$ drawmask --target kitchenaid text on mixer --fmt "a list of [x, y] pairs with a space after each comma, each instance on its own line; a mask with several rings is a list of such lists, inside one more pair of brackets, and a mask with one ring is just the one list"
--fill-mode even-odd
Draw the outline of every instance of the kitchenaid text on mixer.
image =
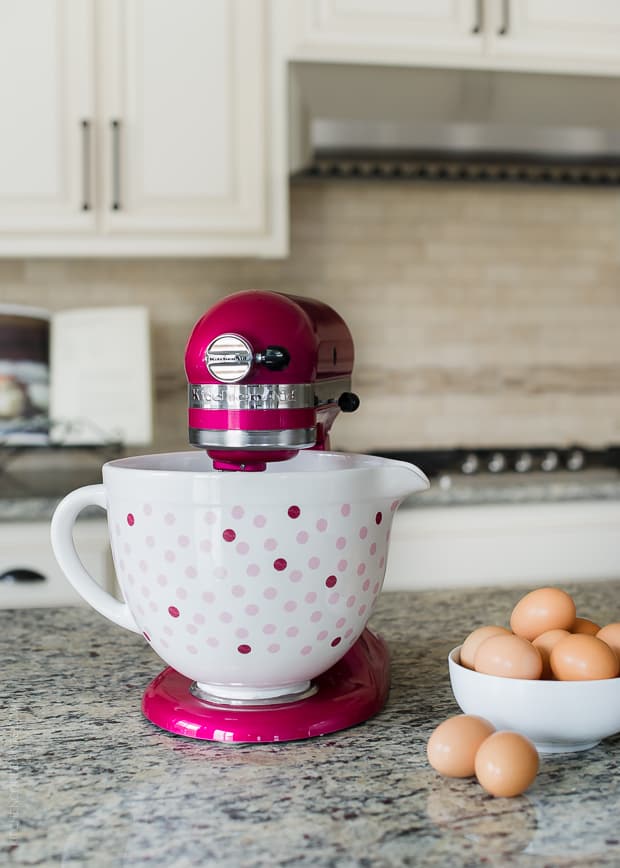
[[[187, 345], [185, 363], [189, 386], [189, 437], [195, 451], [112, 460], [103, 466], [103, 484], [75, 490], [59, 504], [52, 521], [52, 543], [57, 560], [76, 589], [98, 611], [119, 625], [140, 633], [168, 665], [146, 689], [141, 708], [151, 722], [175, 734], [228, 742], [284, 741], [326, 734], [364, 721], [384, 707], [389, 691], [389, 655], [385, 642], [366, 627], [383, 584], [392, 517], [403, 497], [429, 487], [425, 475], [412, 464], [377, 457], [327, 451], [331, 426], [340, 410], [353, 411], [360, 402], [351, 391], [353, 342], [346, 324], [328, 305], [272, 292], [246, 291], [223, 298], [196, 323]], [[81, 565], [70, 531], [82, 508], [95, 503], [107, 509], [111, 548], [123, 601], [105, 593]]]

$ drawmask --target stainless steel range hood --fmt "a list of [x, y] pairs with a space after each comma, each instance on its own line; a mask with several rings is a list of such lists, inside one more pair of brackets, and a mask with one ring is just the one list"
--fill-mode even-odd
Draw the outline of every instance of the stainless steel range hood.
[[443, 175], [454, 178], [475, 176], [484, 167], [487, 179], [516, 180], [566, 180], [620, 184], [620, 78], [480, 71], [300, 63], [290, 68], [292, 171], [307, 175], [389, 176], [384, 167], [391, 166], [399, 177], [413, 176], [432, 177], [431, 167], [448, 166]]

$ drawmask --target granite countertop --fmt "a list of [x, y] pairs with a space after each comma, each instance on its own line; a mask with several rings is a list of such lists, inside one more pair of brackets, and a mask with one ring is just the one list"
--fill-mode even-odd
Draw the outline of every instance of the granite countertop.
[[[524, 589], [481, 590], [383, 594], [371, 623], [388, 640], [392, 653], [392, 687], [388, 705], [377, 717], [352, 729], [303, 742], [254, 745], [224, 745], [171, 736], [143, 719], [139, 705], [144, 688], [162, 665], [142, 639], [111, 624], [89, 609], [0, 611], [0, 645], [3, 663], [4, 719], [0, 782], [2, 846], [9, 865], [110, 865], [319, 866], [494, 865], [501, 866], [620, 865], [620, 789], [618, 779], [620, 736], [611, 737], [586, 753], [542, 757], [540, 773], [528, 793], [513, 799], [493, 799], [473, 780], [443, 780], [426, 764], [425, 745], [432, 730], [443, 718], [459, 712], [449, 686], [446, 655], [471, 629], [483, 622], [503, 622]], [[619, 607], [620, 581], [566, 588], [575, 596], [581, 614], [606, 622]]]

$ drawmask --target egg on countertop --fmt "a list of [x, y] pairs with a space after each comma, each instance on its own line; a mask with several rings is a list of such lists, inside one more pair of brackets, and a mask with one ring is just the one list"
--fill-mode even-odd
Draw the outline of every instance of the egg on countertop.
[[540, 652], [527, 640], [518, 636], [510, 634], [505, 635], [499, 634], [486, 639], [478, 648], [475, 657], [475, 670], [485, 674], [511, 678], [519, 678], [531, 680], [540, 678], [543, 668], [543, 662]]
[[613, 649], [620, 660], [620, 622], [615, 622], [606, 625], [595, 635], [600, 639]]
[[429, 762], [434, 769], [444, 776], [460, 778], [474, 776], [475, 756], [480, 746], [486, 738], [496, 730], [487, 720], [477, 716], [463, 714], [451, 717], [441, 723], [433, 732], [427, 744], [427, 755]]
[[601, 639], [591, 635], [580, 633], [574, 633], [560, 640], [553, 648], [550, 655], [550, 666], [553, 674], [558, 680], [567, 681], [578, 681], [615, 678], [620, 672], [620, 662], [614, 650]]
[[475, 772], [481, 786], [495, 797], [511, 797], [523, 793], [535, 779], [539, 765], [539, 758], [535, 747], [529, 739], [515, 732], [499, 731], [489, 736], [478, 749], [475, 760]]
[[553, 629], [564, 629], [570, 631], [573, 627], [576, 616], [576, 609], [575, 604], [571, 596], [559, 588], [545, 587], [530, 592], [520, 599], [513, 609], [510, 620], [511, 629], [518, 636], [531, 641], [543, 633]]
[[474, 665], [475, 655], [481, 643], [492, 636], [500, 634], [510, 635], [510, 631], [503, 627], [496, 625], [487, 625], [477, 628], [469, 634], [463, 643], [460, 652], [460, 663], [467, 668], [474, 670]]

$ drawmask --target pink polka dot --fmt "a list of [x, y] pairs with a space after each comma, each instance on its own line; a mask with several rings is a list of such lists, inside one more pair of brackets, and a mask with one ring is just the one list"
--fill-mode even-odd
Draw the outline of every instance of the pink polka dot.
[[238, 646], [237, 651], [241, 654], [245, 655], [251, 653], [251, 646], [246, 644], [242, 644]]
[[151, 504], [147, 503], [143, 505], [143, 511], [145, 515], [150, 516], [152, 513], [152, 508]]
[[175, 553], [171, 550], [167, 550], [164, 555], [166, 561], [170, 563], [174, 562], [176, 558], [176, 557]]
[[222, 611], [219, 616], [219, 620], [223, 623], [230, 623], [232, 620], [232, 614], [226, 611]]
[[266, 522], [266, 517], [263, 515], [259, 514], [254, 517], [253, 522], [254, 526], [261, 528], [265, 526]]
[[286, 602], [284, 606], [284, 610], [288, 612], [292, 612], [296, 610], [297, 608], [297, 604], [294, 600], [290, 600]]
[[359, 609], [358, 612], [358, 616], [362, 617], [365, 613], [367, 609], [367, 607], [364, 603]]
[[202, 598], [205, 603], [212, 604], [215, 600], [215, 596], [212, 592], [208, 591], [207, 591], [202, 594]]
[[250, 616], [254, 616], [258, 614], [259, 610], [258, 606], [254, 604], [250, 604], [245, 607], [245, 613]]
[[313, 569], [317, 569], [320, 565], [320, 560], [318, 557], [314, 556], [309, 559], [308, 564], [309, 568], [315, 570]]
[[376, 595], [379, 591], [380, 583], [378, 582], [377, 581], [373, 588], [373, 594]]
[[310, 618], [311, 622], [315, 622], [313, 623], [319, 622], [322, 618], [322, 612], [317, 610], [313, 612]]
[[341, 514], [345, 517], [349, 516], [351, 511], [351, 507], [349, 503], [346, 503], [341, 506]]
[[299, 629], [295, 626], [290, 626], [286, 631], [286, 635], [291, 638], [293, 638], [297, 636], [299, 632]]
[[328, 634], [328, 630], [323, 630], [318, 633], [316, 637], [317, 641], [323, 641], [327, 638]]
[[359, 534], [360, 539], [362, 539], [362, 540], [366, 538], [368, 533], [368, 530], [366, 526], [362, 526], [360, 529]]
[[368, 590], [370, 586], [370, 579], [366, 579], [363, 584], [362, 587], [364, 591], [368, 591]]
[[141, 593], [143, 597], [147, 598], [150, 596], [150, 592], [149, 588], [145, 585], [141, 585]]
[[336, 627], [339, 628], [343, 627], [346, 622], [346, 618], [342, 617], [338, 619], [336, 623]]
[[361, 576], [365, 573], [366, 569], [366, 564], [363, 562], [358, 565], [357, 570], [357, 576]]
[[268, 587], [264, 590], [263, 595], [265, 599], [275, 599], [278, 593], [276, 588], [272, 587]]
[[337, 583], [337, 579], [335, 575], [330, 575], [325, 581], [325, 585], [329, 588], [333, 588]]
[[237, 505], [233, 507], [232, 512], [232, 516], [236, 519], [241, 519], [244, 515], [244, 510], [242, 506], [238, 505]]
[[316, 529], [321, 533], [326, 531], [328, 526], [328, 523], [326, 519], [322, 518], [317, 521], [316, 525]]
[[171, 525], [175, 523], [176, 518], [174, 514], [172, 513], [167, 513], [164, 518], [164, 520], [167, 525]]
[[236, 550], [239, 555], [246, 555], [249, 551], [249, 544], [246, 542], [241, 542], [236, 546]]
[[169, 606], [168, 609], [170, 616], [174, 618], [178, 618], [180, 614], [179, 609], [174, 606]]
[[203, 539], [200, 543], [200, 550], [206, 553], [209, 553], [212, 549], [212, 545], [211, 541], [207, 539]]
[[194, 636], [197, 632], [197, 628], [195, 624], [190, 623], [186, 625], [186, 631]]
[[301, 512], [299, 506], [293, 505], [288, 508], [288, 516], [292, 519], [296, 519], [300, 516]]
[[272, 551], [276, 549], [277, 547], [277, 542], [275, 539], [271, 538], [267, 538], [264, 543], [264, 548], [268, 551]]
[[274, 654], [279, 652], [280, 650], [280, 645], [276, 643], [272, 643], [267, 648], [268, 652]]
[[370, 546], [370, 547], [369, 551], [371, 556], [374, 556], [377, 548], [376, 543], [373, 542]]
[[377, 511], [375, 518], [375, 524], [380, 525], [382, 521], [383, 516], [381, 511]]
[[177, 588], [176, 593], [177, 598], [183, 600], [187, 598], [187, 591], [184, 587], [181, 587]]
[[300, 654], [304, 656], [305, 656], [309, 655], [312, 651], [312, 647], [307, 645], [301, 649]]
[[300, 531], [296, 536], [296, 541], [300, 544], [304, 544], [308, 542], [309, 536], [307, 532], [305, 531]]
[[263, 633], [267, 635], [271, 635], [276, 632], [276, 625], [272, 624], [266, 624], [263, 628]]
[[348, 561], [345, 559], [341, 559], [338, 563], [338, 570], [341, 572], [347, 571], [346, 570], [348, 566]]
[[155, 544], [155, 540], [153, 536], [147, 536], [145, 540], [145, 542], [148, 547], [153, 548]]
[[331, 606], [337, 604], [340, 598], [340, 594], [336, 592], [333, 592], [328, 598], [328, 602]]
[[234, 530], [230, 528], [223, 530], [222, 536], [225, 541], [230, 542], [234, 541], [236, 537], [236, 534]]
[[287, 561], [283, 558], [278, 558], [274, 561], [273, 566], [276, 571], [282, 571], [286, 569], [287, 565]]
[[146, 640], [146, 641], [151, 642], [149, 634], [147, 632], [143, 632], [143, 635]]
[[198, 613], [196, 613], [193, 617], [193, 622], [198, 625], [203, 625], [205, 622], [205, 618], [202, 614]]
[[188, 566], [185, 570], [185, 576], [191, 579], [192, 578], [196, 578], [197, 574], [197, 572], [196, 568], [192, 566]]
[[235, 635], [239, 638], [242, 639], [247, 638], [248, 634], [248, 630], [244, 628], [239, 628], [235, 631]]
[[198, 649], [193, 644], [189, 644], [186, 646], [186, 650], [191, 654], [196, 654], [198, 653]]
[[222, 566], [218, 566], [213, 571], [215, 578], [220, 579], [220, 580], [225, 579], [228, 574], [228, 572], [226, 568]]
[[317, 598], [317, 594], [314, 592], [308, 592], [305, 597], [305, 602], [311, 604], [315, 602]]
[[379, 564], [379, 569], [382, 569], [385, 563], [385, 558], [383, 555], [380, 559]]
[[208, 511], [205, 515], [204, 519], [205, 521], [208, 525], [212, 525], [216, 522], [216, 518], [217, 518], [215, 513], [211, 511]]
[[341, 550], [345, 548], [346, 544], [346, 538], [342, 537], [339, 537], [336, 541], [336, 545], [337, 549]]
[[341, 637], [335, 637], [330, 643], [332, 647], [336, 647], [341, 641]]
[[190, 540], [186, 535], [180, 535], [177, 541], [179, 546], [184, 548], [188, 546], [189, 546]]
[[158, 584], [162, 587], [166, 585], [168, 580], [167, 579], [166, 575], [162, 574], [158, 575], [157, 580]]
[[156, 602], [151, 600], [149, 603], [149, 609], [153, 612], [157, 612], [159, 608]]
[[353, 630], [352, 628], [348, 628], [344, 635], [345, 640], [346, 639], [347, 639], [353, 634]]
[[139, 563], [139, 569], [143, 572], [147, 572], [148, 570], [148, 565], [146, 561], [142, 559]]
[[231, 590], [232, 595], [238, 598], [243, 597], [246, 592], [244, 587], [240, 585], [234, 585]]
[[355, 604], [356, 600], [356, 596], [355, 595], [351, 595], [347, 598], [346, 605], [348, 608], [352, 608]]
[[219, 640], [215, 637], [212, 636], [207, 638], [207, 645], [208, 645], [213, 648], [217, 648], [219, 645]]
[[257, 564], [253, 563], [248, 566], [246, 570], [246, 574], [251, 577], [257, 576], [260, 572], [260, 568]]
[[132, 513], [128, 513], [126, 518], [127, 522], [127, 523], [130, 527], [134, 526], [135, 522], [135, 518], [133, 514]]
[[392, 503], [390, 508], [393, 513], [397, 508], [398, 508], [400, 500], [394, 500]]
[[302, 579], [303, 575], [301, 571], [299, 570], [293, 570], [290, 574], [289, 578], [291, 582], [296, 583], [300, 581]]

